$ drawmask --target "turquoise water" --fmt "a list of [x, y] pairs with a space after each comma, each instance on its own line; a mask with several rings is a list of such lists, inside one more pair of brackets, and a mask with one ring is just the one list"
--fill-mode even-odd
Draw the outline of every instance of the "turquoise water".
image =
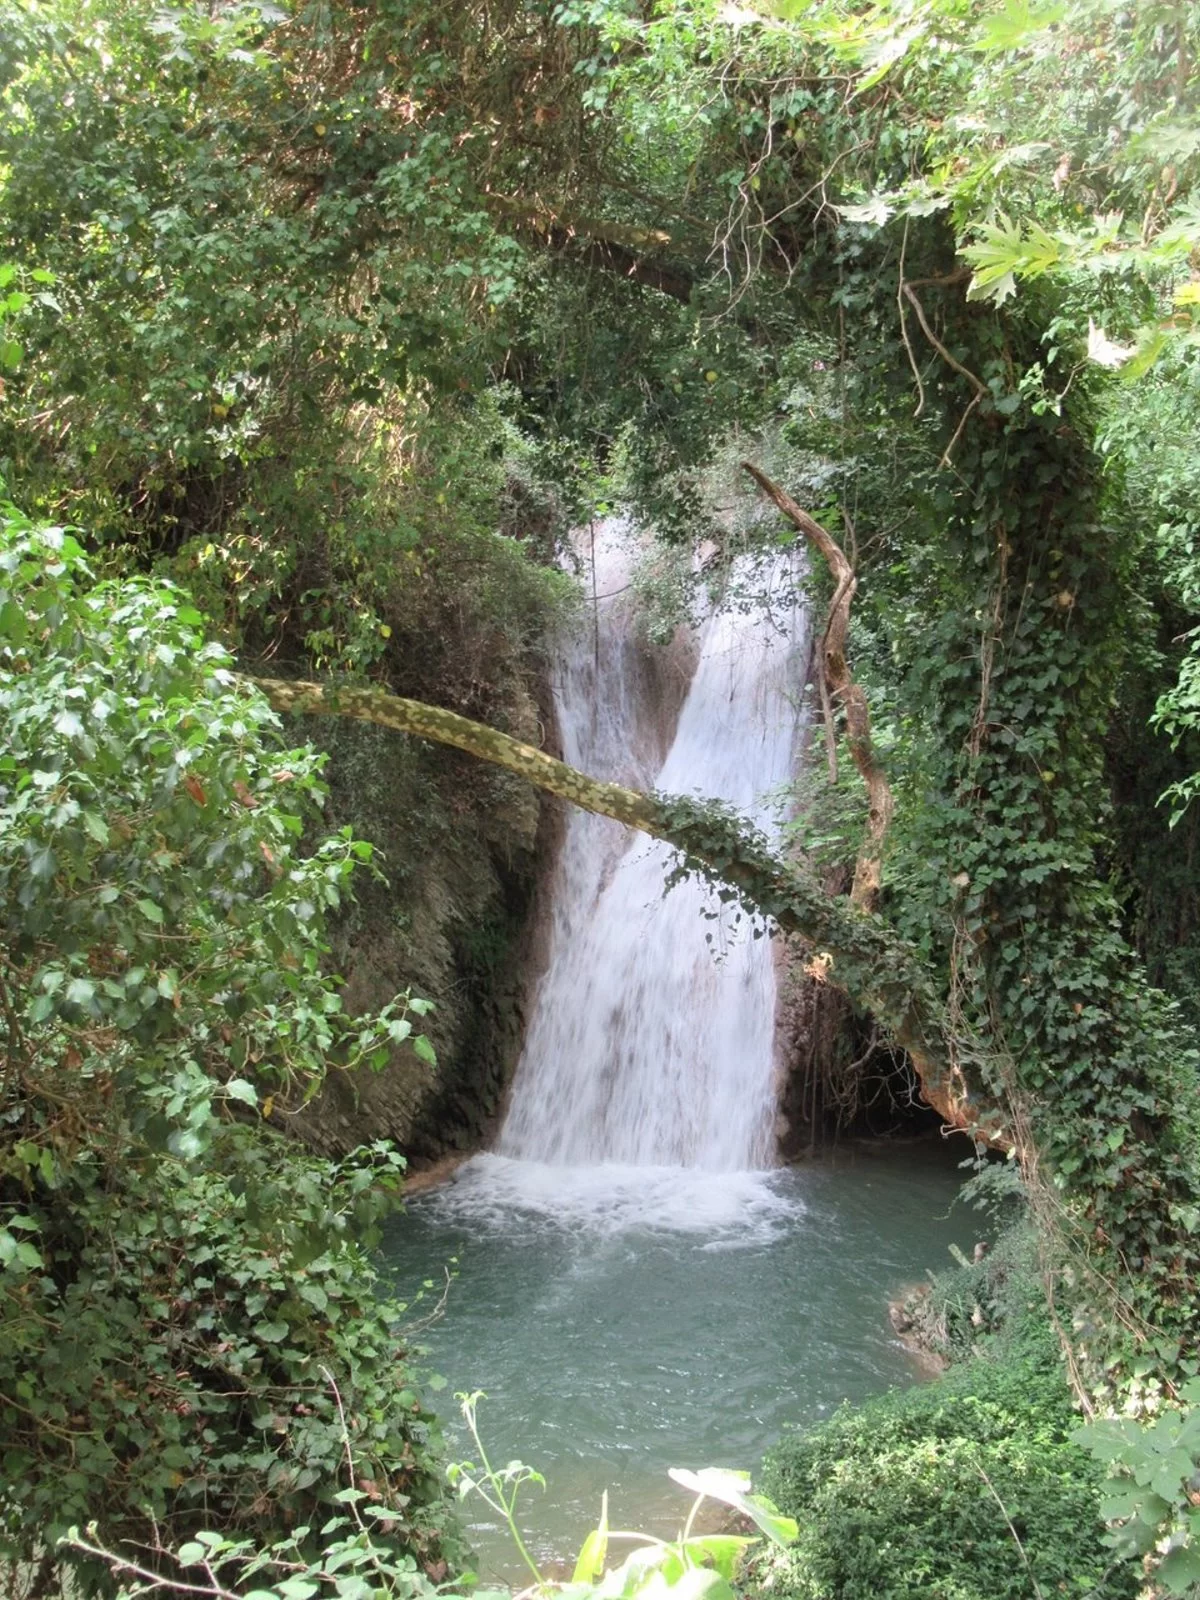
[[[555, 1168], [484, 1155], [463, 1168], [457, 1181], [416, 1199], [394, 1224], [383, 1247], [402, 1295], [458, 1257], [444, 1315], [418, 1337], [429, 1351], [427, 1365], [448, 1379], [439, 1408], [450, 1420], [454, 1392], [482, 1389], [481, 1432], [494, 1462], [520, 1458], [544, 1472], [548, 1488], [528, 1491], [524, 1520], [539, 1560], [569, 1558], [597, 1517], [602, 1491], [609, 1490], [611, 1524], [672, 1535], [688, 1509], [687, 1496], [667, 1479], [668, 1466], [753, 1468], [783, 1429], [827, 1416], [838, 1404], [918, 1379], [921, 1367], [891, 1332], [885, 1305], [898, 1288], [948, 1264], [951, 1241], [969, 1250], [979, 1233], [979, 1218], [954, 1202], [967, 1145], [960, 1141], [855, 1150], [773, 1173], [708, 1175], [679, 1169]], [[518, 1576], [517, 1561], [485, 1506], [467, 1503], [482, 1569], [488, 1576]], [[462, 1435], [452, 1435], [451, 1454], [471, 1454]]]

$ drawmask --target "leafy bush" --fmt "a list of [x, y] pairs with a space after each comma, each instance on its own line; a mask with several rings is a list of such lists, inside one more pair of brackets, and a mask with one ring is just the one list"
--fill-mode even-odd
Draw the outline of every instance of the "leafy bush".
[[327, 1061], [382, 1066], [395, 1046], [432, 1053], [405, 1012], [422, 1013], [422, 1001], [398, 1001], [366, 1020], [346, 1016], [335, 980], [323, 975], [324, 921], [371, 850], [346, 831], [303, 849], [321, 807], [320, 759], [310, 748], [284, 749], [270, 707], [240, 679], [180, 590], [147, 580], [95, 584], [79, 544], [62, 530], [34, 528], [10, 511], [0, 538], [0, 706], [8, 736], [0, 764], [0, 1045], [0, 1558], [31, 1562], [71, 1523], [101, 1518], [107, 1536], [152, 1547], [211, 1524], [266, 1540], [313, 1520], [339, 1488], [344, 1428], [323, 1370], [332, 1369], [340, 1386], [365, 1494], [387, 1511], [393, 1549], [436, 1563], [446, 1501], [431, 1451], [437, 1434], [404, 1368], [398, 1305], [381, 1298], [369, 1253], [374, 1226], [398, 1195], [403, 1161], [382, 1144], [337, 1165], [310, 1159], [278, 1132], [282, 1112], [315, 1090]]
[[1200, 1507], [1197, 1502], [1200, 1479], [1200, 1379], [1194, 1378], [1180, 1389], [1178, 1405], [1139, 1416], [1108, 1417], [1079, 1429], [1075, 1436], [1108, 1471], [1101, 1509], [1110, 1527], [1104, 1541], [1122, 1556], [1138, 1560], [1153, 1572], [1154, 1582], [1173, 1595], [1195, 1595], [1200, 1587]]
[[[735, 1579], [741, 1559], [755, 1540], [744, 1534], [692, 1531], [705, 1500], [730, 1507], [780, 1549], [795, 1538], [796, 1525], [762, 1495], [751, 1492], [749, 1474], [723, 1469], [670, 1469], [671, 1478], [695, 1496], [685, 1525], [675, 1541], [609, 1528], [605, 1494], [598, 1526], [585, 1537], [569, 1583], [547, 1578], [534, 1563], [516, 1522], [516, 1506], [524, 1486], [545, 1484], [541, 1474], [516, 1459], [499, 1468], [491, 1465], [477, 1427], [476, 1412], [481, 1393], [458, 1397], [480, 1461], [451, 1464], [446, 1474], [462, 1498], [476, 1494], [505, 1525], [534, 1582], [524, 1595], [550, 1596], [557, 1591], [569, 1600], [662, 1600], [669, 1593], [673, 1600], [736, 1600]], [[265, 1548], [204, 1529], [192, 1541], [173, 1549], [156, 1543], [157, 1570], [97, 1542], [97, 1528], [71, 1529], [63, 1544], [103, 1563], [121, 1582], [118, 1599], [164, 1590], [224, 1600], [307, 1600], [320, 1593], [332, 1600], [419, 1600], [446, 1592], [470, 1591], [475, 1600], [508, 1600], [510, 1590], [478, 1590], [473, 1572], [440, 1586], [409, 1557], [399, 1556], [377, 1536], [391, 1514], [371, 1502], [361, 1486], [352, 1481], [335, 1496], [341, 1511], [321, 1527], [319, 1552], [304, 1544], [311, 1530], [305, 1528]], [[342, 1415], [346, 1468], [353, 1480], [359, 1467]], [[610, 1549], [633, 1545], [625, 1560], [609, 1567]]]
[[799, 1540], [790, 1552], [770, 1553], [757, 1564], [756, 1587], [762, 1594], [808, 1600], [1027, 1600], [1031, 1593], [1123, 1600], [1138, 1592], [1135, 1571], [1111, 1565], [1098, 1512], [1098, 1470], [1069, 1437], [1077, 1422], [1050, 1331], [1027, 1326], [999, 1358], [977, 1359], [954, 1369], [934, 1384], [881, 1397], [856, 1410], [844, 1409], [818, 1430], [783, 1441], [766, 1460], [763, 1488], [799, 1521]]

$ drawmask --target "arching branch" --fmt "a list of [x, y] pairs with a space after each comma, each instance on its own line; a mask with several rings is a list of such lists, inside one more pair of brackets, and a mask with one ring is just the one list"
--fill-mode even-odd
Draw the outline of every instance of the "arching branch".
[[279, 712], [300, 715], [335, 715], [369, 722], [451, 746], [514, 773], [584, 810], [609, 817], [678, 848], [688, 869], [732, 887], [751, 906], [772, 919], [783, 931], [808, 941], [817, 953], [813, 964], [825, 981], [843, 990], [874, 1015], [895, 1043], [910, 1055], [926, 1100], [948, 1123], [1000, 1148], [1013, 1143], [1000, 1110], [971, 1097], [960, 1064], [960, 1054], [943, 1007], [917, 954], [877, 916], [848, 901], [829, 897], [813, 874], [776, 856], [752, 826], [722, 807], [686, 799], [643, 793], [593, 779], [535, 748], [457, 714], [372, 687], [326, 688], [314, 682], [256, 678], [251, 680]]

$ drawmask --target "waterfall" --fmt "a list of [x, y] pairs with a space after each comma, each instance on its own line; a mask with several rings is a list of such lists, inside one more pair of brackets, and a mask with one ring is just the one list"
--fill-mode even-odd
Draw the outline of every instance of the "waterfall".
[[[604, 819], [572, 814], [554, 882], [548, 965], [540, 982], [498, 1154], [557, 1167], [680, 1167], [731, 1173], [771, 1166], [776, 1102], [773, 1054], [775, 974], [769, 939], [754, 936], [752, 920], [720, 906], [711, 892], [691, 880], [663, 893], [675, 852]], [[758, 570], [756, 592], [766, 580], [769, 597], [750, 609], [718, 608], [700, 630], [695, 669], [664, 760], [661, 706], [647, 702], [648, 674], [628, 592], [628, 530], [617, 519], [598, 526], [594, 541], [595, 622], [562, 648], [552, 680], [566, 761], [600, 778], [724, 800], [769, 829], [772, 795], [792, 774], [805, 626], [790, 558]]]

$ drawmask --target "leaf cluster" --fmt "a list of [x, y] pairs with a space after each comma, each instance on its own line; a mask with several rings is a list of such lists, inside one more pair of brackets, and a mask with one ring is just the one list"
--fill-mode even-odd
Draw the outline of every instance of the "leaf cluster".
[[343, 1423], [318, 1370], [324, 1361], [341, 1375], [355, 1444], [379, 1502], [389, 1507], [396, 1546], [434, 1559], [442, 1495], [430, 1456], [433, 1426], [413, 1388], [396, 1382], [404, 1349], [392, 1331], [402, 1308], [381, 1298], [368, 1250], [380, 1217], [397, 1202], [404, 1161], [383, 1144], [338, 1164], [310, 1159], [277, 1131], [287, 1108], [314, 1092], [329, 1062], [381, 1067], [398, 1047], [433, 1056], [411, 1021], [428, 1007], [405, 997], [370, 1019], [347, 1017], [335, 981], [322, 973], [325, 919], [371, 851], [347, 831], [305, 848], [320, 814], [320, 757], [283, 747], [274, 713], [235, 676], [226, 650], [206, 640], [203, 620], [177, 588], [147, 578], [95, 583], [76, 539], [7, 512], [0, 554], [0, 701], [10, 737], [0, 763], [3, 1077], [0, 1083], [0, 1392], [3, 1426], [0, 1550], [22, 1562], [71, 1523], [100, 1518], [110, 1536], [155, 1544], [157, 1526], [180, 1538], [215, 1515], [228, 1528], [278, 1533], [329, 1501], [340, 1465]]
[[759, 1561], [756, 1573], [758, 1591], [809, 1600], [835, 1593], [849, 1599], [911, 1600], [933, 1593], [965, 1600], [994, 1596], [1024, 1597], [1033, 1592], [1132, 1598], [1139, 1586], [1136, 1571], [1105, 1559], [1097, 1504], [1097, 1474], [1071, 1435], [1076, 1419], [1049, 1331], [1030, 1328], [1005, 1352], [965, 1363], [934, 1383], [843, 1410], [817, 1431], [784, 1440], [767, 1458], [765, 1488], [800, 1524], [795, 1547]]

